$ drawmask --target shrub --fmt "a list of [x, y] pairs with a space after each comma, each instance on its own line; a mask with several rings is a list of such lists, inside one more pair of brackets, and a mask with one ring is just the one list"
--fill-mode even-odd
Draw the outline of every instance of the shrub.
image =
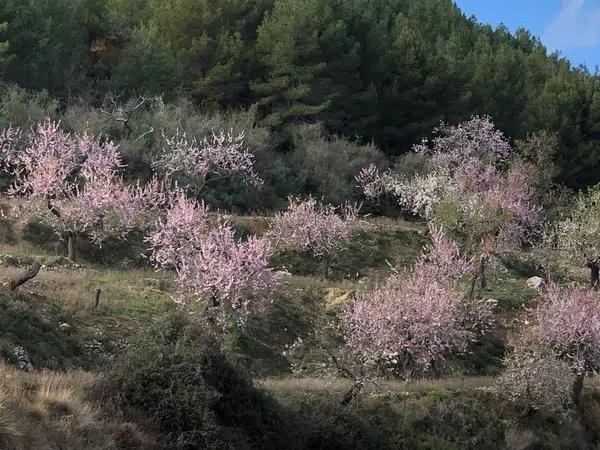
[[312, 193], [318, 198], [322, 197], [324, 202], [341, 205], [345, 200], [357, 198], [357, 191], [355, 177], [361, 168], [372, 163], [382, 167], [385, 163], [385, 158], [382, 152], [373, 144], [362, 145], [345, 137], [328, 136], [320, 125], [306, 125], [295, 128], [293, 138], [295, 149], [301, 160], [301, 169], [308, 172], [308, 183]]
[[568, 364], [558, 359], [551, 349], [531, 340], [527, 340], [518, 344], [514, 352], [507, 356], [505, 363], [505, 370], [499, 378], [497, 384], [499, 392], [508, 398], [512, 402], [525, 404], [529, 408], [538, 409], [543, 408], [555, 411], [562, 411], [571, 406], [571, 397], [574, 378]]
[[23, 89], [14, 85], [10, 85], [0, 90], [0, 129], [10, 126], [19, 127], [23, 129], [27, 129], [39, 122], [48, 118], [53, 119], [57, 117], [59, 106], [58, 101], [50, 97], [46, 91], [34, 92]]
[[224, 352], [218, 339], [199, 323], [182, 314], [174, 314], [159, 322], [142, 335], [129, 352], [120, 359], [109, 374], [109, 380], [116, 389], [118, 402], [126, 406], [137, 407], [159, 423], [169, 435], [172, 448], [187, 449], [200, 448], [288, 448], [280, 441], [285, 437], [280, 432], [281, 424], [275, 403], [260, 391], [254, 388], [250, 379], [233, 364]]

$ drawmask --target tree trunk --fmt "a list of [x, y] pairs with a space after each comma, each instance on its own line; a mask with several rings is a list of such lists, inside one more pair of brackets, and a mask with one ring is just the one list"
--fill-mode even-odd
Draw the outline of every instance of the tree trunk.
[[[75, 250], [74, 234], [70, 233], [67, 239], [67, 245], [68, 259], [74, 263], [76, 259]], [[49, 211], [59, 219], [63, 218], [62, 217], [61, 213], [59, 208], [52, 203], [49, 198], [47, 201], [47, 207]]]
[[487, 286], [487, 281], [485, 271], [488, 257], [483, 255], [480, 259], [480, 264], [479, 273], [480, 283], [482, 291], [486, 290]]
[[47, 207], [50, 212], [58, 218], [60, 219], [61, 218], [61, 214], [59, 208], [52, 204], [50, 200], [48, 200], [47, 203]]
[[328, 280], [329, 278], [329, 273], [331, 258], [329, 254], [326, 254], [323, 259], [323, 272], [322, 279], [324, 280]]
[[96, 289], [95, 300], [95, 309], [97, 309], [99, 305], [100, 301], [101, 293], [102, 292], [100, 288]]
[[471, 284], [469, 299], [473, 300], [474, 296], [475, 289], [476, 283], [478, 279], [479, 275], [477, 274], [475, 274], [472, 279]]
[[584, 374], [578, 374], [573, 385], [572, 395], [572, 399], [573, 403], [575, 406], [579, 406], [584, 383]]
[[588, 265], [590, 269], [590, 278], [591, 286], [596, 290], [598, 290], [600, 286], [600, 267], [597, 262], [592, 262], [594, 263], [589, 263]]
[[67, 240], [68, 254], [68, 259], [73, 262], [77, 261], [76, 260], [75, 247], [75, 237], [71, 234], [70, 233]]
[[36, 277], [41, 269], [41, 263], [36, 260], [32, 265], [30, 269], [21, 275], [10, 282], [9, 286], [11, 290], [14, 290], [28, 281]]
[[364, 382], [361, 378], [361, 380], [356, 380], [353, 384], [349, 391], [345, 394], [341, 402], [341, 406], [347, 406], [359, 395], [362, 390], [364, 386]]

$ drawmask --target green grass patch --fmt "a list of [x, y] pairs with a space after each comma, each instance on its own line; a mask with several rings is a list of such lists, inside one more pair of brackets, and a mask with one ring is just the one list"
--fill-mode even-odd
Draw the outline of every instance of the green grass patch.
[[61, 309], [53, 306], [47, 307], [46, 314], [40, 313], [39, 303], [41, 299], [15, 294], [0, 293], [0, 345], [2, 349], [2, 355], [8, 362], [17, 363], [13, 351], [16, 346], [23, 347], [28, 355], [34, 368], [47, 368], [57, 370], [62, 370], [85, 365], [86, 361], [85, 348], [78, 340], [66, 334], [59, 329]]

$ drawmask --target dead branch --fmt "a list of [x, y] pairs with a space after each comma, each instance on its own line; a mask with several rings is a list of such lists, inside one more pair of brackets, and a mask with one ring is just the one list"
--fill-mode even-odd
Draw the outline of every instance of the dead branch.
[[10, 282], [9, 286], [10, 290], [14, 290], [37, 276], [41, 268], [41, 263], [37, 260], [32, 263], [31, 268], [21, 275]]

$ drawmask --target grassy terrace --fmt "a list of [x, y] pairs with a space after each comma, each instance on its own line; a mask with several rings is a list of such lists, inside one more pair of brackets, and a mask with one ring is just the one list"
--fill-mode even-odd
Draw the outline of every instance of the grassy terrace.
[[[305, 448], [519, 448], [544, 443], [541, 448], [584, 448], [596, 438], [595, 417], [600, 417], [600, 383], [595, 379], [586, 384], [584, 403], [586, 411], [579, 422], [570, 422], [549, 413], [520, 411], [497, 397], [493, 388], [511, 331], [523, 325], [525, 309], [536, 303], [536, 292], [527, 288], [525, 280], [536, 272], [526, 255], [516, 255], [503, 265], [508, 269], [492, 274], [486, 297], [497, 299], [497, 329], [479, 342], [469, 354], [448, 361], [445, 378], [408, 382], [383, 381], [367, 385], [359, 401], [345, 409], [338, 404], [349, 387], [349, 381], [321, 376], [323, 353], [309, 347], [303, 361], [304, 377], [291, 372], [284, 350], [298, 338], [319, 332], [324, 340], [336, 342], [326, 324], [356, 291], [370, 288], [396, 268], [410, 267], [427, 241], [423, 226], [389, 219], [368, 220], [350, 245], [332, 261], [333, 281], [321, 281], [319, 264], [303, 254], [281, 253], [272, 261], [277, 269], [291, 272], [284, 276], [267, 314], [251, 319], [244, 331], [228, 336], [227, 346], [253, 375], [256, 386], [274, 398], [285, 412], [291, 430], [303, 430], [290, 440]], [[172, 276], [143, 266], [145, 260], [134, 258], [143, 243], [120, 249], [124, 263], [107, 265], [102, 259], [102, 253], [91, 252], [82, 244], [79, 262], [76, 266], [61, 256], [64, 250], [52, 233], [37, 226], [34, 233], [29, 228], [4, 233], [0, 246], [0, 283], [4, 285], [38, 258], [44, 266], [38, 277], [12, 293], [5, 286], [0, 293], [0, 348], [7, 365], [1, 366], [4, 381], [0, 382], [0, 444], [12, 422], [13, 439], [50, 448], [59, 441], [74, 449], [84, 441], [91, 448], [150, 448], [161, 443], [155, 427], [134, 411], [117, 411], [105, 401], [104, 371], [125, 351], [138, 333], [173, 309], [171, 298], [175, 284]], [[49, 371], [26, 373], [10, 367], [20, 363], [11, 350], [23, 346], [34, 368]], [[264, 229], [264, 218], [232, 218], [241, 233]], [[93, 307], [96, 289], [102, 290], [99, 308]], [[31, 416], [35, 431], [29, 434]]]

